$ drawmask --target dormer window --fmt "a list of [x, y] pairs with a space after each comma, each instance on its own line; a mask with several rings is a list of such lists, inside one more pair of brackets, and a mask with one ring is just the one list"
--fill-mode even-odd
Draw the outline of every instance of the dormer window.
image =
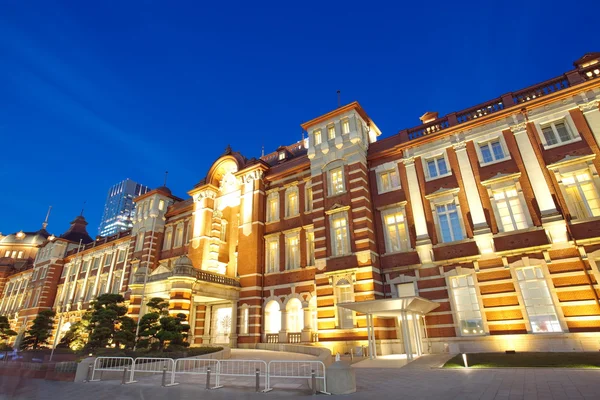
[[285, 160], [286, 156], [284, 151], [280, 151], [282, 152], [279, 152], [278, 156], [278, 160], [280, 161]]
[[335, 138], [335, 127], [334, 125], [330, 125], [327, 129], [328, 133], [328, 140], [336, 139]]
[[322, 143], [322, 139], [321, 130], [315, 130], [313, 134], [314, 134], [314, 143], [315, 145], [319, 145]]

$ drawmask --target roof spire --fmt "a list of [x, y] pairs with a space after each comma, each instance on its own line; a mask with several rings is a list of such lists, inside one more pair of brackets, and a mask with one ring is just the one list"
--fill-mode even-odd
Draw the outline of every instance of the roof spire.
[[262, 145], [261, 148], [261, 157], [264, 157], [264, 145]]
[[53, 206], [49, 206], [49, 208], [45, 219], [43, 223], [42, 224], [42, 229], [44, 229], [45, 230], [48, 225], [48, 221], [49, 217], [52, 207]]
[[338, 108], [341, 107], [341, 91], [339, 90], [337, 90], [337, 98]]
[[83, 202], [81, 211], [80, 216], [84, 217], [83, 216], [84, 210], [86, 202], [84, 199], [84, 202]]
[[168, 176], [168, 171], [165, 171], [165, 174], [163, 186], [166, 187], [167, 180]]

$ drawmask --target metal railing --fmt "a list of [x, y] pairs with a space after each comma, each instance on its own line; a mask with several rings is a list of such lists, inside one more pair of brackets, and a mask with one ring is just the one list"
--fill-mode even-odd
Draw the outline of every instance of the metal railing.
[[[172, 374], [171, 383], [175, 383], [175, 374], [200, 375], [207, 375], [211, 372], [217, 375], [219, 368], [219, 360], [211, 359], [187, 358], [184, 358], [175, 360], [174, 369]], [[211, 382], [207, 382], [207, 386], [208, 388]]]
[[109, 371], [114, 372], [130, 370], [133, 375], [134, 358], [129, 357], [98, 357], [94, 362], [92, 373], [90, 381], [98, 381], [101, 379], [95, 379], [97, 371]]
[[262, 360], [219, 360], [218, 366], [218, 370], [216, 378], [216, 388], [223, 387], [220, 383], [220, 376], [246, 377], [254, 377], [258, 376], [264, 378], [265, 383], [264, 386], [266, 391], [268, 387], [268, 367], [266, 362]]
[[171, 384], [174, 384], [174, 360], [171, 358], [161, 358], [143, 357], [139, 357], [135, 359], [135, 361], [131, 373], [130, 382], [135, 382], [135, 373], [149, 373], [153, 374], [162, 373], [166, 372], [166, 374], [171, 376]]
[[[318, 391], [318, 392], [327, 393], [326, 380], [326, 371], [324, 363], [321, 361], [298, 361], [274, 360], [269, 362], [268, 366], [267, 385], [266, 390], [271, 390], [271, 378], [292, 379], [311, 379], [313, 392]], [[322, 381], [322, 390], [318, 390], [316, 386], [317, 381]]]

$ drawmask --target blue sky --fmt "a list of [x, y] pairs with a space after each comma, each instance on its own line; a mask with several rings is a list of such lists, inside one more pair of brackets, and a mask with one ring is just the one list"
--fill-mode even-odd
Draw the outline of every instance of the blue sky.
[[572, 62], [587, 52], [600, 51], [597, 24], [600, 7], [596, 1], [572, 3], [545, 1], [519, 2], [332, 2], [173, 2], [145, 1], [83, 2], [3, 0], [0, 15], [0, 144], [0, 233], [39, 229], [49, 205], [53, 206], [49, 230], [56, 234], [62, 233], [87, 200], [85, 212], [89, 233], [95, 236], [109, 186], [127, 177], [152, 187], [161, 186], [165, 170], [169, 170], [169, 187], [181, 197], [200, 179], [228, 144], [248, 157], [260, 156], [262, 144], [268, 152], [301, 139], [300, 124], [336, 107], [336, 90], [341, 90], [343, 104], [358, 99], [386, 136], [419, 123], [418, 117], [430, 109], [446, 114], [555, 76], [572, 68]]

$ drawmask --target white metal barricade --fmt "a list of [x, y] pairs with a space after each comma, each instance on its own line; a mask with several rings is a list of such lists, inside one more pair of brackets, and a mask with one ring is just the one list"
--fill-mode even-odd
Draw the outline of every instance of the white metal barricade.
[[208, 369], [210, 368], [211, 373], [218, 377], [219, 364], [219, 360], [213, 359], [185, 358], [175, 360], [171, 383], [175, 383], [175, 374], [204, 375], [208, 374]]
[[229, 360], [220, 360], [218, 372], [216, 380], [216, 388], [223, 387], [220, 383], [220, 377], [223, 376], [250, 377], [256, 377], [257, 369], [259, 373], [259, 378], [265, 378], [265, 390], [267, 389], [268, 383], [268, 379], [267, 372], [268, 370], [266, 362], [262, 360], [243, 360], [231, 359]]
[[135, 359], [135, 360], [131, 374], [130, 382], [134, 382], [135, 373], [163, 373], [165, 370], [167, 375], [171, 377], [171, 383], [166, 385], [169, 386], [174, 384], [173, 380], [174, 362], [173, 358], [161, 358], [143, 357], [139, 357]]
[[98, 381], [101, 379], [95, 379], [96, 371], [111, 371], [113, 372], [124, 371], [126, 368], [133, 372], [133, 368], [134, 362], [133, 358], [129, 357], [97, 357], [95, 361], [93, 366], [92, 375], [90, 381]]
[[316, 382], [322, 381], [323, 390], [319, 391], [323, 393], [327, 393], [326, 380], [326, 371], [324, 363], [321, 361], [296, 361], [274, 360], [269, 362], [268, 366], [268, 370], [266, 390], [271, 390], [271, 378], [296, 379], [306, 379], [310, 380], [312, 377], [312, 373], [314, 370]]

